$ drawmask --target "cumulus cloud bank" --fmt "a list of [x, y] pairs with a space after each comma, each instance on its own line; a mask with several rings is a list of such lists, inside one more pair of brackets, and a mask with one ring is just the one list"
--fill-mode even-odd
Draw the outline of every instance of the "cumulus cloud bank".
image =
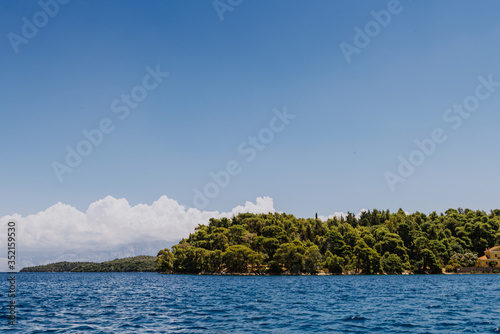
[[[273, 199], [269, 197], [263, 197], [257, 198], [255, 203], [247, 202], [241, 206], [237, 206], [229, 212], [203, 211], [193, 208], [187, 209], [176, 201], [164, 195], [150, 205], [142, 204], [131, 206], [125, 198], [118, 199], [108, 196], [91, 204], [84, 213], [74, 207], [60, 202], [43, 211], [24, 217], [17, 214], [0, 217], [0, 226], [6, 226], [9, 221], [15, 221], [17, 230], [17, 245], [21, 255], [28, 256], [34, 252], [38, 254], [45, 253], [70, 251], [76, 249], [91, 249], [95, 247], [110, 246], [158, 240], [175, 241], [188, 236], [198, 224], [206, 224], [210, 218], [231, 217], [242, 212], [261, 213], [275, 212]], [[6, 249], [6, 238], [0, 238], [0, 249]], [[7, 260], [0, 257], [2, 264]]]

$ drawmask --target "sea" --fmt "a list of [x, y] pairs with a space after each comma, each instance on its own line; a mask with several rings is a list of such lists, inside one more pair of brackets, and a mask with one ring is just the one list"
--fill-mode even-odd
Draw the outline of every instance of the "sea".
[[[363, 276], [230, 276], [164, 275], [151, 273], [15, 273], [15, 297], [8, 293], [12, 286], [11, 274], [2, 273], [0, 292], [0, 333], [260, 333], [500, 333], [500, 275], [418, 275], [396, 276], [389, 275]], [[12, 308], [15, 313], [15, 322], [9, 324]], [[8, 307], [13, 299], [16, 308]]]

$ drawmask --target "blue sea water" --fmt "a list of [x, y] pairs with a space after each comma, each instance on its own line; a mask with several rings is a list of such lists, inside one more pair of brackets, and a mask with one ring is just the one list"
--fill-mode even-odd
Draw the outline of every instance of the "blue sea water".
[[16, 275], [17, 323], [15, 327], [8, 326], [8, 274], [0, 274], [3, 283], [0, 289], [1, 312], [0, 317], [0, 332], [39, 333], [306, 333], [487, 333], [500, 332], [500, 275], [356, 276], [211, 276], [163, 275], [152, 273], [21, 273]]

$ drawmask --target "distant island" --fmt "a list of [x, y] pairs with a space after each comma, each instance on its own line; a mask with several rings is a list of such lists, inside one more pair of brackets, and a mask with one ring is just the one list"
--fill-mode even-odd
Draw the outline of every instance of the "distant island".
[[[428, 215], [419, 212], [408, 214], [401, 209], [396, 213], [375, 210], [362, 212], [358, 217], [351, 213], [339, 218], [335, 217], [323, 222], [317, 218], [302, 219], [285, 213], [263, 214], [244, 213], [231, 218], [211, 219], [207, 225], [199, 225], [187, 239], [183, 239], [171, 249], [160, 250], [156, 258], [157, 272], [169, 274], [293, 274], [384, 274], [423, 273], [434, 274], [459, 272], [466, 267], [474, 267], [487, 249], [500, 243], [500, 210], [493, 210], [489, 213], [460, 208], [447, 210], [444, 214], [432, 213]], [[498, 272], [500, 268], [494, 267], [489, 272]]]
[[44, 265], [23, 268], [20, 272], [154, 272], [157, 270], [154, 256], [143, 256], [139, 256], [113, 260], [100, 263], [88, 262], [61, 262]]

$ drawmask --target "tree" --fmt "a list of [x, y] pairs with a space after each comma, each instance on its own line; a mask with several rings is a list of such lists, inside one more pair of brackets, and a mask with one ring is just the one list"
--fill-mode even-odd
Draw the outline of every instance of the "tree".
[[167, 247], [163, 250], [159, 251], [155, 260], [157, 267], [157, 271], [161, 273], [167, 273], [172, 271], [174, 267], [174, 256]]
[[425, 272], [428, 270], [432, 273], [442, 273], [441, 266], [441, 265], [432, 251], [428, 249], [424, 249], [421, 253], [422, 253], [422, 259], [420, 263], [419, 261], [419, 265], [421, 262], [421, 267], [417, 268], [417, 272], [421, 272], [419, 273]]
[[358, 270], [362, 270], [363, 274], [372, 274], [381, 272], [380, 261], [380, 255], [373, 249], [367, 246], [367, 244], [363, 240], [359, 240], [354, 249], [355, 261], [355, 265]]
[[348, 253], [348, 248], [346, 245], [342, 236], [339, 232], [335, 230], [330, 230], [325, 236], [325, 242], [326, 250], [329, 251], [333, 254], [338, 255], [343, 257], [344, 256]]
[[318, 268], [321, 260], [321, 254], [319, 250], [318, 246], [314, 245], [309, 247], [308, 247], [305, 253], [304, 260], [304, 271], [311, 274], [316, 273], [318, 272]]
[[273, 258], [276, 251], [279, 247], [280, 245], [278, 239], [274, 238], [264, 238], [262, 242], [263, 250], [269, 257], [269, 258]]
[[379, 254], [383, 254], [388, 253], [397, 255], [400, 260], [404, 263], [408, 262], [409, 258], [407, 254], [407, 250], [402, 239], [398, 234], [392, 233], [382, 227], [382, 228], [377, 229], [375, 233], [378, 241], [374, 247]]
[[304, 269], [304, 257], [305, 249], [300, 241], [296, 240], [291, 243], [286, 243], [281, 245], [276, 252], [274, 257], [279, 264], [286, 270], [296, 274], [302, 272]]
[[327, 251], [328, 252], [324, 255], [327, 257], [324, 265], [328, 270], [330, 273], [339, 274], [343, 273], [345, 260], [341, 257], [337, 255], [333, 255], [331, 252]]
[[216, 250], [208, 252], [207, 261], [207, 270], [210, 272], [220, 272], [222, 271], [222, 267], [224, 263], [223, 260], [223, 253], [221, 250], [217, 249]]
[[400, 274], [403, 272], [403, 268], [402, 261], [399, 257], [399, 256], [395, 254], [391, 254], [387, 251], [382, 258], [380, 260], [383, 271], [389, 274]]
[[284, 243], [287, 239], [287, 235], [285, 231], [281, 226], [275, 225], [270, 225], [272, 226], [267, 226], [262, 229], [262, 235], [265, 237], [270, 238], [274, 238]]
[[250, 265], [252, 271], [257, 270], [260, 265], [262, 261], [262, 255], [254, 251], [247, 246], [243, 245], [234, 245], [229, 247], [227, 251], [223, 255], [223, 260], [229, 272], [243, 273], [247, 273]]
[[476, 265], [478, 258], [476, 254], [469, 252], [465, 253], [454, 253], [450, 258], [449, 264], [457, 263], [461, 265], [459, 266], [466, 267], [472, 267]]
[[[225, 234], [223, 233], [213, 233], [207, 236], [209, 243], [209, 249], [212, 250], [218, 250], [225, 251], [229, 245], [229, 240]], [[228, 230], [224, 228], [224, 230], [226, 230], [227, 231]]]
[[209, 251], [203, 248], [195, 247], [191, 246], [188, 244], [183, 244], [179, 245], [173, 246], [174, 254], [174, 271], [184, 273], [198, 273], [204, 271], [208, 271], [209, 267], [208, 263], [209, 257]]
[[228, 232], [227, 236], [231, 245], [242, 244], [244, 243], [244, 236], [249, 233], [248, 232], [242, 225], [234, 225], [236, 226], [231, 226], [228, 228]]

